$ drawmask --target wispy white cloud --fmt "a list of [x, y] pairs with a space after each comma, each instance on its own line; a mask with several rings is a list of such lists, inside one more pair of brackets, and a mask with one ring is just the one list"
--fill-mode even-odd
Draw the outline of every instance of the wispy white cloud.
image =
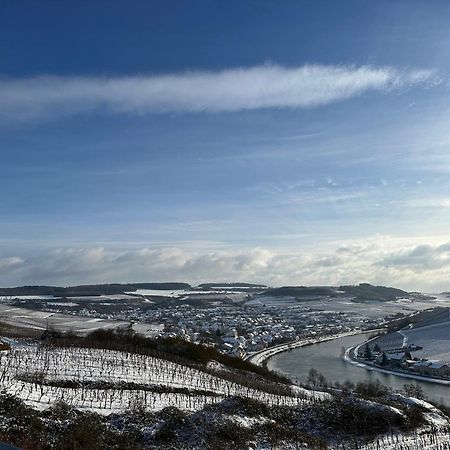
[[386, 267], [401, 267], [422, 271], [432, 270], [450, 266], [450, 243], [447, 243], [435, 246], [427, 244], [421, 244], [409, 249], [397, 251], [389, 255], [380, 262], [380, 264]]
[[95, 112], [140, 114], [174, 112], [226, 112], [266, 108], [311, 108], [347, 99], [371, 91], [387, 91], [407, 86], [434, 82], [436, 78], [430, 70], [418, 70], [402, 71], [391, 67], [306, 65], [295, 68], [287, 68], [275, 65], [265, 65], [249, 68], [240, 68], [215, 72], [195, 71], [163, 75], [115, 77], [69, 77], [43, 76], [21, 79], [0, 79], [0, 116], [11, 119], [37, 119], [55, 116]]
[[431, 292], [450, 290], [450, 245], [446, 239], [437, 241], [419, 237], [404, 238], [382, 235], [375, 235], [365, 239], [356, 239], [332, 243], [319, 247], [306, 247], [301, 251], [283, 251], [258, 247], [238, 250], [231, 248], [191, 248], [178, 246], [154, 248], [147, 247], [124, 250], [102, 247], [62, 249], [44, 252], [40, 255], [5, 258], [0, 265], [0, 285], [37, 284], [52, 284], [67, 285], [79, 283], [96, 283], [122, 281], [158, 281], [177, 280], [195, 283], [206, 281], [249, 281], [262, 282], [274, 285], [298, 284], [315, 285], [335, 285], [365, 282], [397, 286], [407, 290], [421, 290]]
[[12, 256], [6, 258], [0, 259], [0, 271], [7, 271], [16, 267], [22, 264], [25, 261], [21, 258], [16, 256]]

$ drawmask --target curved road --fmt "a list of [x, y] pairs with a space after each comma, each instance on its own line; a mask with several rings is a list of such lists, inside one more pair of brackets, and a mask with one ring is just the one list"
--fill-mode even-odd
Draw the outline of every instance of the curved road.
[[308, 339], [293, 341], [264, 349], [255, 353], [246, 356], [244, 359], [256, 365], [260, 366], [269, 358], [279, 353], [303, 346], [316, 344], [344, 337], [372, 332], [377, 332], [382, 330], [380, 328], [375, 330], [363, 330], [365, 331], [357, 330], [353, 331], [324, 337], [320, 337], [315, 339]]
[[446, 385], [450, 385], [450, 380], [446, 380], [437, 378], [430, 377], [418, 375], [410, 373], [401, 372], [393, 370], [385, 369], [355, 361], [350, 355], [351, 352], [362, 345], [364, 345], [364, 343], [356, 347], [354, 347], [346, 350], [344, 357], [345, 361], [360, 368], [364, 368], [364, 369], [397, 376], [407, 378], [430, 382], [440, 384]]

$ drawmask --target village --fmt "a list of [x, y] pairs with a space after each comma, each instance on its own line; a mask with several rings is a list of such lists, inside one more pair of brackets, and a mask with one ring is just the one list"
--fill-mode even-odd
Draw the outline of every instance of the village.
[[[59, 325], [55, 318], [64, 316], [70, 321], [85, 319], [95, 325], [105, 321], [133, 326], [135, 330], [156, 338], [176, 337], [191, 342], [214, 346], [224, 353], [242, 358], [271, 346], [298, 340], [339, 334], [351, 331], [376, 328], [381, 320], [366, 316], [358, 312], [344, 312], [311, 306], [306, 302], [294, 301], [283, 305], [267, 302], [227, 303], [216, 301], [198, 306], [182, 301], [172, 303], [153, 303], [148, 298], [137, 302], [135, 297], [115, 296], [118, 298], [100, 299], [84, 298], [50, 299], [33, 300], [33, 310], [37, 310], [49, 312], [44, 327], [48, 325], [58, 330]], [[30, 300], [2, 298], [2, 304], [20, 307], [20, 315], [24, 314], [23, 306], [29, 307]], [[30, 308], [30, 314], [35, 315]]]
[[244, 357], [249, 353], [259, 351], [270, 346], [292, 341], [303, 338], [329, 335], [358, 329], [367, 328], [374, 324], [370, 320], [355, 314], [337, 313], [312, 309], [302, 305], [283, 308], [268, 306], [255, 305], [240, 307], [220, 307], [204, 309], [200, 309], [182, 306], [155, 311], [154, 316], [165, 325], [161, 335], [167, 337], [173, 337], [177, 336], [189, 341], [216, 345], [221, 351], [234, 356]]
[[437, 378], [450, 379], [450, 365], [444, 361], [432, 360], [422, 357], [416, 357], [412, 354], [416, 351], [423, 350], [421, 346], [416, 345], [412, 343], [405, 346], [395, 347], [390, 346], [387, 340], [382, 336], [357, 347], [355, 352], [357, 360], [366, 364], [381, 368], [399, 372], [405, 372], [422, 376]]

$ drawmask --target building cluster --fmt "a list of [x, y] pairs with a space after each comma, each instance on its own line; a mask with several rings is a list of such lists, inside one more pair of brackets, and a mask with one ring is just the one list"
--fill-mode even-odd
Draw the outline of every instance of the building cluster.
[[[198, 298], [189, 298], [190, 303], [182, 299], [175, 301], [156, 301], [151, 298], [139, 298], [124, 296], [118, 299], [101, 297], [82, 297], [56, 301], [34, 300], [33, 308], [46, 311], [99, 319], [133, 322], [136, 329], [145, 325], [154, 325], [151, 335], [155, 337], [178, 337], [191, 342], [213, 345], [225, 353], [244, 358], [247, 354], [259, 351], [271, 346], [300, 339], [313, 339], [318, 337], [337, 334], [359, 329], [376, 328], [380, 320], [368, 318], [356, 312], [344, 312], [336, 310], [326, 310], [319, 307], [308, 306], [308, 302], [272, 303], [259, 300], [255, 303], [242, 301], [238, 302], [228, 298], [203, 295]], [[25, 301], [21, 300], [16, 306], [29, 306]]]
[[152, 311], [146, 320], [156, 320], [164, 324], [164, 330], [160, 335], [166, 337], [180, 337], [192, 342], [203, 343], [213, 343], [225, 353], [235, 356], [243, 357], [249, 353], [255, 352], [274, 345], [299, 339], [328, 335], [375, 326], [375, 322], [364, 318], [356, 314], [315, 310], [302, 306], [279, 307], [258, 305], [248, 306], [222, 306], [200, 309], [184, 305]]
[[450, 378], [450, 367], [446, 362], [430, 360], [423, 358], [414, 357], [410, 353], [423, 348], [412, 344], [396, 348], [382, 346], [389, 341], [385, 339], [375, 339], [371, 344], [367, 343], [363, 346], [359, 347], [357, 357], [367, 363], [372, 364], [377, 366], [394, 370], [414, 373], [419, 375], [444, 378]]

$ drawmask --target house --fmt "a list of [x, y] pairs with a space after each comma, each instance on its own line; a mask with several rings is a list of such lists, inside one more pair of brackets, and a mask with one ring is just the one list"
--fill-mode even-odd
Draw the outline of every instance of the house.
[[389, 353], [384, 352], [376, 356], [375, 360], [377, 364], [400, 368], [406, 366], [407, 361], [411, 359], [411, 355], [407, 352], [403, 352]]
[[431, 376], [450, 377], [450, 368], [448, 364], [437, 361], [421, 360], [422, 361], [417, 361], [411, 366], [415, 371], [422, 374]]

